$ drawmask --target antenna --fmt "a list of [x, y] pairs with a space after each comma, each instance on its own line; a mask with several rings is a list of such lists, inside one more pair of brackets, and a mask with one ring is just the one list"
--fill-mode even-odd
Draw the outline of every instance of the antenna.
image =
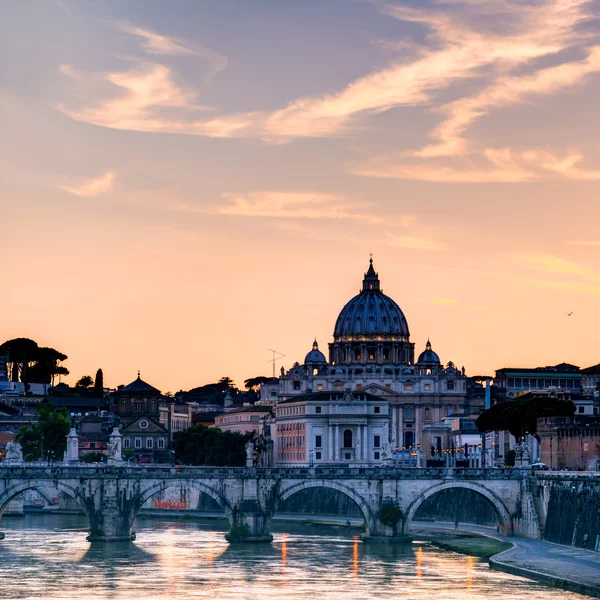
[[276, 376], [276, 361], [277, 359], [285, 357], [286, 355], [278, 351], [272, 349], [268, 349], [268, 351], [273, 353], [273, 358], [267, 361], [268, 362], [272, 363], [273, 377], [274, 379]]

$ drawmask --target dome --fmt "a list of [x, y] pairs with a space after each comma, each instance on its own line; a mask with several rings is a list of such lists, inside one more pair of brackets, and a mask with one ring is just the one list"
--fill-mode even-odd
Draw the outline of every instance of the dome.
[[372, 257], [369, 262], [369, 268], [363, 279], [363, 288], [359, 294], [351, 299], [344, 307], [339, 315], [334, 328], [334, 337], [348, 336], [381, 335], [386, 336], [390, 335], [408, 337], [409, 331], [407, 320], [397, 303], [381, 291], [379, 278], [373, 267]]
[[425, 351], [420, 354], [418, 359], [417, 364], [434, 364], [439, 365], [440, 361], [439, 356], [432, 349], [429, 339], [427, 342]]
[[305, 357], [305, 364], [326, 364], [327, 362], [325, 355], [318, 349], [318, 344], [315, 338], [312, 349]]

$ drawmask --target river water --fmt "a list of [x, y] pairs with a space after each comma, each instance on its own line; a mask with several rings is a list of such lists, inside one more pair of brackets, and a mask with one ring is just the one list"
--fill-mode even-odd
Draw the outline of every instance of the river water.
[[201, 523], [181, 520], [137, 520], [138, 539], [133, 543], [90, 545], [86, 540], [87, 520], [80, 515], [29, 515], [2, 519], [0, 527], [7, 537], [0, 544], [0, 599], [98, 599], [141, 600], [203, 598], [218, 600], [238, 599], [275, 600], [337, 599], [360, 600], [424, 599], [432, 600], [508, 598], [512, 600], [547, 600], [584, 599], [580, 595], [552, 589], [522, 578], [491, 570], [485, 561], [437, 549], [423, 542], [401, 545], [363, 544], [353, 530], [278, 523], [272, 544], [229, 545], [223, 538], [224, 523], [219, 521]]

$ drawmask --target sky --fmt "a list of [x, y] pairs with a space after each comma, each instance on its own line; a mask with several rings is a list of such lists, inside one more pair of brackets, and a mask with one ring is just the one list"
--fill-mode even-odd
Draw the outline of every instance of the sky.
[[567, 362], [586, 367], [600, 362], [600, 144], [600, 0], [252, 0], [46, 0], [7, 0], [0, 3], [0, 271], [0, 338], [28, 337], [66, 353], [71, 382], [102, 367], [106, 385], [127, 384], [138, 375], [164, 392], [188, 389], [229, 375], [241, 387], [245, 378], [271, 373], [269, 348], [284, 354], [276, 368], [302, 362], [315, 337], [325, 351], [341, 308], [358, 290], [371, 252], [385, 292], [398, 302], [406, 315], [417, 353], [429, 338], [444, 363], [451, 360], [475, 376], [508, 366], [532, 367]]

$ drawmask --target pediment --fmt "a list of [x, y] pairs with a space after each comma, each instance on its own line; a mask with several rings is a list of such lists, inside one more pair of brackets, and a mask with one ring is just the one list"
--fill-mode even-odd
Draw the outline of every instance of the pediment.
[[[125, 433], [129, 434], [136, 433], [142, 434], [155, 433], [161, 433], [166, 434], [167, 430], [164, 426], [150, 418], [145, 416], [143, 416], [138, 418], [121, 429], [121, 433]], [[141, 427], [146, 422], [148, 426]]]

